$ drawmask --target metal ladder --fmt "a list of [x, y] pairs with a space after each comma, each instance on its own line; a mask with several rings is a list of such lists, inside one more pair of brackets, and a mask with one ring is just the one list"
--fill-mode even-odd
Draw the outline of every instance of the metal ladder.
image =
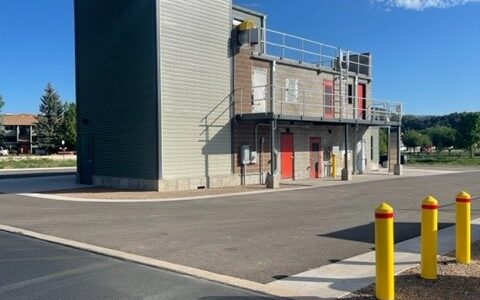
[[339, 72], [339, 94], [340, 100], [339, 98], [340, 108], [340, 118], [347, 119], [348, 117], [348, 111], [347, 107], [348, 103], [348, 83], [350, 64], [350, 52], [339, 49], [339, 64], [338, 68]]

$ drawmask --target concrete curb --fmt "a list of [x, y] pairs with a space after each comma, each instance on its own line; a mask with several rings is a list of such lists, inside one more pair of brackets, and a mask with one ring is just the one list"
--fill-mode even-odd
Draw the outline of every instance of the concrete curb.
[[[342, 185], [361, 184], [365, 182], [375, 181], [394, 180], [401, 178], [412, 177], [418, 177], [424, 175], [413, 175], [400, 177], [396, 177], [392, 175], [388, 175], [384, 178], [377, 178], [365, 181], [363, 180], [355, 181], [357, 180], [348, 181], [328, 182], [324, 185], [317, 185], [291, 184], [295, 187], [271, 190], [265, 190], [244, 192], [210, 195], [196, 196], [176, 197], [168, 198], [146, 199], [107, 199], [85, 198], [80, 198], [39, 193], [17, 193], [16, 195], [27, 197], [61, 201], [93, 203], [145, 203], [162, 202], [185, 201], [228, 197], [261, 194], [311, 189], [320, 188], [329, 188], [338, 185]], [[477, 171], [442, 171], [434, 170], [435, 174], [431, 174], [430, 176], [442, 175], [460, 173], [475, 172]], [[430, 172], [432, 170], [425, 170]]]
[[84, 243], [56, 237], [27, 230], [6, 225], [0, 225], [0, 231], [4, 231], [29, 237], [49, 242], [74, 248], [110, 257], [140, 264], [178, 273], [200, 279], [204, 279], [210, 281], [230, 286], [244, 289], [269, 295], [294, 299], [295, 295], [294, 293], [280, 287], [271, 287], [267, 285], [247, 280], [237, 278], [225, 275], [218, 274], [203, 270], [182, 265], [175, 264], [164, 261], [142, 256], [119, 251], [107, 248], [92, 245]]
[[[313, 296], [319, 296], [323, 299], [334, 299], [344, 297], [375, 282], [375, 251], [371, 251], [333, 264], [327, 265], [267, 284], [269, 286], [288, 289], [293, 291], [300, 296], [310, 297]], [[420, 236], [412, 239], [401, 242], [395, 245], [395, 273], [398, 274], [418, 265], [420, 262]], [[455, 225], [439, 231], [438, 250], [440, 255], [444, 255], [455, 249]], [[480, 240], [480, 218], [472, 221], [472, 241]]]
[[32, 193], [19, 193], [15, 195], [20, 196], [53, 200], [62, 201], [78, 202], [93, 203], [142, 203], [163, 202], [184, 201], [195, 200], [230, 197], [247, 195], [262, 194], [309, 189], [320, 188], [317, 186], [301, 186], [303, 187], [286, 188], [282, 189], [245, 192], [210, 195], [185, 197], [171, 198], [149, 199], [109, 199], [79, 198], [55, 195], [50, 194]]

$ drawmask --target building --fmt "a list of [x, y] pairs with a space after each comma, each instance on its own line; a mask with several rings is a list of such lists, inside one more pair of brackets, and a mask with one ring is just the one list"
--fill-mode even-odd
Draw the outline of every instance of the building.
[[4, 128], [5, 142], [5, 148], [11, 152], [14, 151], [19, 154], [33, 154], [34, 150], [37, 146], [37, 136], [35, 132], [35, 128], [37, 121], [37, 116], [32, 114], [7, 114], [2, 116], [4, 121], [2, 123]]
[[[233, 5], [230, 0], [208, 0], [177, 1], [167, 0], [117, 1], [75, 0], [77, 93], [79, 144], [79, 179], [81, 183], [118, 187], [167, 191], [264, 183], [275, 188], [281, 180], [321, 179], [326, 176], [338, 175], [347, 181], [352, 173], [362, 173], [378, 168], [378, 127], [392, 127], [391, 153], [398, 153], [394, 143], [399, 139], [402, 105], [372, 100], [372, 54], [350, 51], [268, 29], [265, 15]], [[402, 169], [392, 155], [390, 160], [398, 175]], [[338, 166], [336, 174], [331, 174], [333, 159]]]

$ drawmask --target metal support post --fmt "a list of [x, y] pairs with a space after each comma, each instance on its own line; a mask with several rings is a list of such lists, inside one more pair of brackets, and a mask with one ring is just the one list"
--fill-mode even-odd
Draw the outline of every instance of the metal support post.
[[345, 147], [344, 162], [344, 169], [342, 169], [342, 180], [345, 181], [349, 181], [351, 176], [348, 169], [348, 151], [349, 147], [348, 138], [349, 140], [348, 131], [348, 124], [345, 124], [345, 131], [344, 136], [345, 140], [344, 143]]
[[429, 196], [422, 202], [421, 233], [421, 278], [426, 279], [433, 280], [437, 278], [437, 269], [438, 235], [438, 209], [439, 207], [438, 202], [433, 196]]
[[397, 157], [396, 164], [394, 168], [394, 175], [402, 175], [403, 171], [402, 173], [401, 156], [401, 126], [397, 126], [397, 137], [396, 135], [397, 141], [397, 152]]
[[279, 187], [279, 181], [275, 173], [276, 173], [276, 168], [277, 168], [276, 164], [275, 145], [275, 130], [276, 124], [275, 120], [271, 120], [270, 123], [271, 134], [270, 135], [270, 145], [271, 165], [270, 172], [267, 177], [266, 184], [267, 188], [274, 189], [278, 189]]
[[466, 264], [471, 264], [471, 195], [466, 192], [462, 192], [457, 195], [456, 200], [456, 259], [457, 263]]
[[394, 211], [392, 207], [385, 203], [382, 203], [375, 211], [375, 247], [376, 269], [376, 298], [380, 300], [392, 300], [395, 298], [394, 255]]

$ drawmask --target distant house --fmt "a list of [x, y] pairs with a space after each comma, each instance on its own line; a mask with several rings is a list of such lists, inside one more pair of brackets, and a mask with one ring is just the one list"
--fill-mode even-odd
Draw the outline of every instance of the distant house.
[[32, 114], [8, 114], [3, 116], [3, 124], [5, 135], [5, 148], [11, 151], [17, 151], [18, 154], [33, 154], [35, 149], [37, 146], [37, 136], [35, 132], [35, 129], [37, 121], [37, 116]]

